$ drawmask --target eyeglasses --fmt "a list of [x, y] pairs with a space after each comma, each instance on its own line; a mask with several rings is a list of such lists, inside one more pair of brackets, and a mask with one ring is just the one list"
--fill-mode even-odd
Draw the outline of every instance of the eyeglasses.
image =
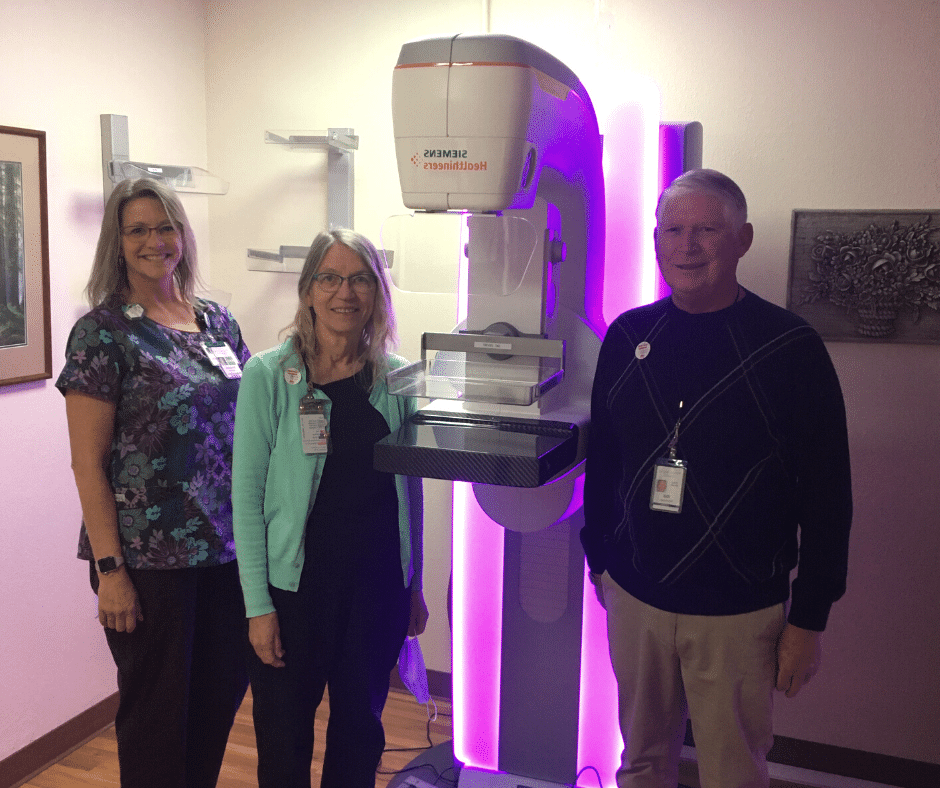
[[169, 240], [180, 234], [178, 229], [174, 224], [167, 222], [156, 227], [152, 227], [145, 225], [133, 225], [122, 228], [121, 233], [125, 238], [137, 241], [143, 241], [149, 239], [151, 231], [156, 232], [158, 236], [161, 240]]
[[362, 272], [345, 277], [335, 273], [319, 273], [312, 277], [320, 290], [329, 293], [337, 292], [344, 281], [348, 282], [352, 290], [359, 294], [367, 294], [373, 292], [377, 283], [377, 278], [374, 274]]

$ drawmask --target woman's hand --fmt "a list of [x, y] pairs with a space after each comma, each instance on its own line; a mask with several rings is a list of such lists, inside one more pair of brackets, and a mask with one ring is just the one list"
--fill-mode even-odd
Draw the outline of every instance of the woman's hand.
[[102, 626], [121, 632], [133, 633], [138, 621], [144, 620], [136, 590], [126, 570], [122, 567], [113, 573], [106, 575], [99, 574], [98, 603], [98, 618]]
[[276, 667], [285, 667], [283, 659], [285, 653], [281, 643], [278, 616], [275, 612], [249, 618], [249, 640], [257, 655], [264, 664]]
[[429, 612], [424, 600], [422, 589], [412, 589], [411, 594], [409, 623], [407, 636], [413, 637], [422, 634], [425, 630], [427, 622], [429, 616]]

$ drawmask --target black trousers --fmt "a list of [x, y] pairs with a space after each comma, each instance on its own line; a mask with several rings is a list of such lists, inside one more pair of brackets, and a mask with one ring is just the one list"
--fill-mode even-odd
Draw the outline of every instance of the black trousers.
[[[244, 605], [235, 562], [215, 567], [173, 570], [128, 570], [139, 596], [144, 618], [131, 634], [106, 629], [107, 640], [118, 669], [119, 707], [115, 723], [122, 788], [215, 788], [230, 730], [248, 685], [247, 660], [248, 647]], [[92, 569], [92, 585], [97, 591], [97, 577]]]
[[410, 592], [403, 584], [395, 552], [386, 570], [365, 571], [343, 564], [339, 567], [305, 566], [297, 593], [269, 588], [278, 614], [285, 664], [281, 669], [264, 665], [253, 652], [249, 658], [258, 759], [258, 788], [310, 788], [315, 713], [328, 684], [330, 707], [321, 788], [373, 788], [385, 741], [381, 717], [389, 690], [389, 678], [406, 635], [410, 606]]

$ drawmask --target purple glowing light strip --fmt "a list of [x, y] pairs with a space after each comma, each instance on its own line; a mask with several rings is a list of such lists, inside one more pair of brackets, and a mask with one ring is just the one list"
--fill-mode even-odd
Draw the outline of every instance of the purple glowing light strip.
[[[499, 718], [503, 571], [503, 528], [484, 514], [477, 504], [470, 483], [454, 483], [453, 564], [453, 725], [455, 757], [467, 766], [496, 771], [498, 767]], [[473, 573], [473, 589], [471, 593], [469, 575]]]
[[[453, 512], [453, 640], [454, 754], [464, 765], [490, 771], [498, 771], [499, 713], [503, 575], [503, 529], [480, 510], [469, 484], [455, 482]], [[648, 81], [637, 81], [632, 94], [637, 97], [632, 106], [617, 112], [605, 137], [605, 170], [607, 201], [607, 233], [602, 313], [608, 323], [624, 310], [656, 298], [656, 269], [652, 245], [660, 159], [659, 140], [659, 93]], [[616, 711], [616, 684], [608, 658], [605, 612], [596, 601], [593, 589], [585, 573], [579, 712], [578, 770], [589, 765], [598, 768], [605, 786], [613, 786], [622, 746]], [[458, 320], [466, 318], [465, 285], [461, 290]], [[593, 786], [593, 775], [587, 773], [578, 785]], [[474, 576], [474, 593], [469, 592], [469, 572]]]
[[[605, 148], [606, 233], [603, 314], [608, 324], [625, 310], [651, 301], [655, 298], [657, 281], [653, 237], [658, 192], [660, 99], [658, 90], [649, 80], [633, 79], [629, 91], [634, 100], [619, 107], [610, 117], [604, 134]], [[623, 745], [617, 714], [617, 687], [609, 659], [606, 630], [606, 613], [599, 603], [585, 570], [583, 589], [582, 637], [577, 769], [592, 766], [598, 769], [604, 786], [615, 786], [615, 775]], [[596, 786], [594, 775], [587, 772], [578, 785]]]
[[655, 224], [655, 207], [659, 192], [660, 122], [660, 98], [658, 88], [649, 79], [634, 77], [628, 80], [623, 92], [632, 98], [616, 108], [609, 117], [604, 132], [604, 169], [606, 204], [605, 265], [602, 313], [607, 326], [626, 309], [652, 302], [656, 297], [658, 279], [653, 240]]
[[[607, 645], [606, 612], [598, 602], [587, 572], [585, 572], [583, 591], [583, 608], [577, 766], [578, 771], [587, 766], [594, 766], [599, 772], [603, 785], [616, 788], [615, 776], [623, 746], [623, 740], [620, 734], [617, 703], [618, 691], [616, 680], [611, 667]], [[578, 786], [597, 786], [592, 773], [586, 772]]]

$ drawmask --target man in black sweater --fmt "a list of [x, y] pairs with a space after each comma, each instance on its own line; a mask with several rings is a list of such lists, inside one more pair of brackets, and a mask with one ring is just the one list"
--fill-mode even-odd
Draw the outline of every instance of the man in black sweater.
[[686, 719], [691, 716], [703, 788], [767, 787], [766, 755], [772, 743], [773, 688], [792, 697], [815, 675], [821, 660], [821, 637], [832, 604], [844, 594], [852, 503], [845, 409], [838, 379], [820, 336], [799, 317], [746, 291], [737, 283], [736, 268], [754, 238], [743, 193], [730, 178], [712, 170], [695, 170], [680, 176], [662, 195], [657, 209], [656, 254], [672, 297], [624, 313], [610, 326], [600, 353], [592, 397], [592, 424], [587, 460], [583, 544], [598, 597], [607, 610], [611, 658], [618, 681], [621, 729], [625, 743], [619, 788], [675, 788]]

